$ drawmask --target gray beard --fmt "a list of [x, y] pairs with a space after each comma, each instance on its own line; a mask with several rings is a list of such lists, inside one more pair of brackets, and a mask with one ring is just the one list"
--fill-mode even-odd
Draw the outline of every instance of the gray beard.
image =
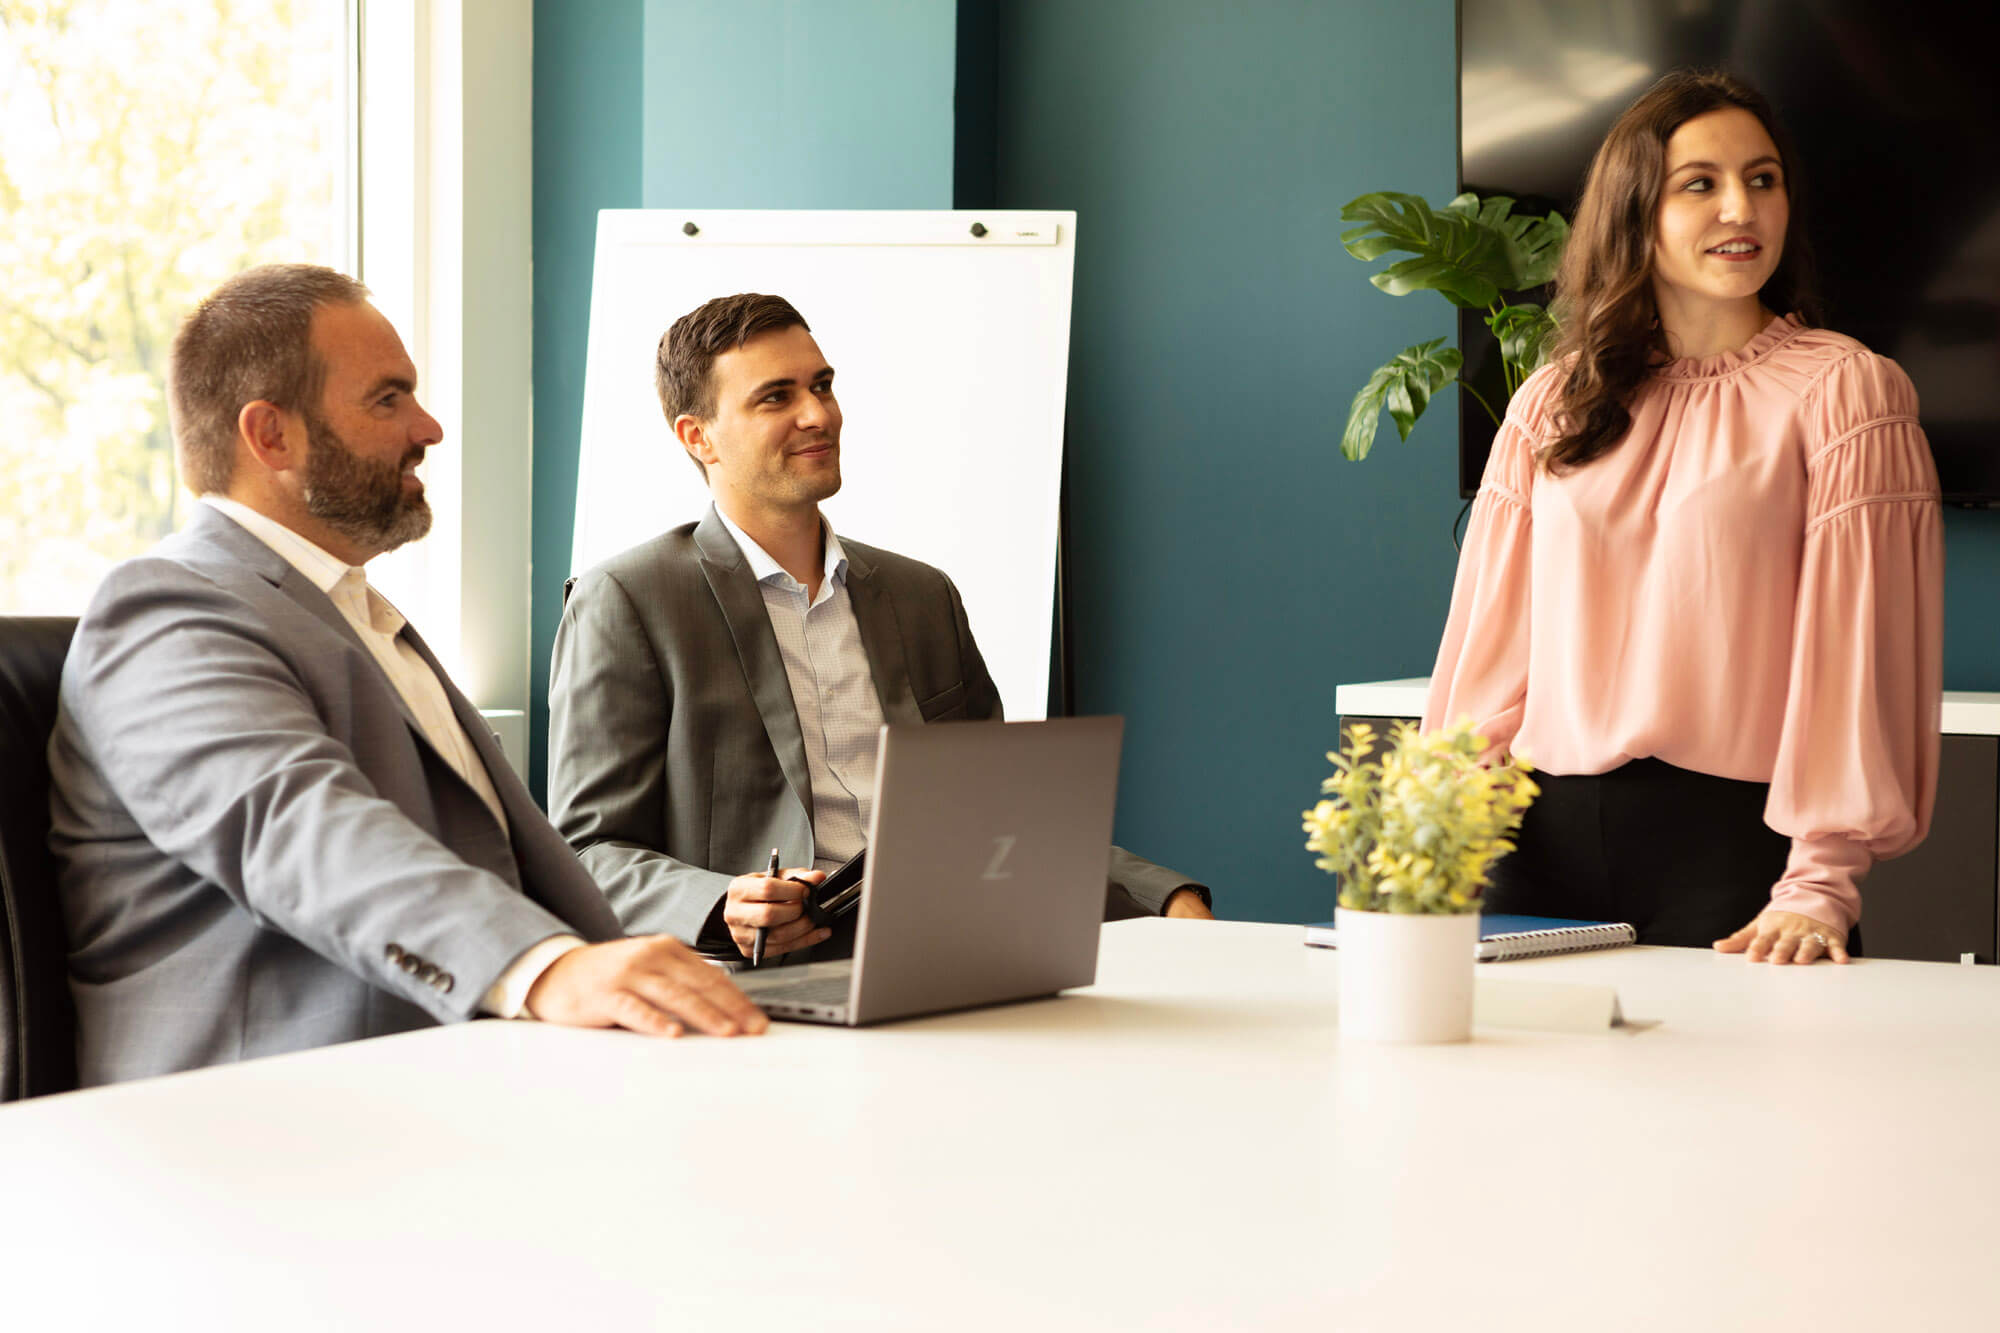
[[401, 484], [401, 468], [408, 455], [392, 463], [368, 461], [349, 449], [329, 425], [312, 413], [306, 413], [309, 449], [303, 480], [303, 496], [308, 512], [360, 546], [387, 552], [426, 535], [432, 525], [432, 514], [425, 495], [405, 497]]

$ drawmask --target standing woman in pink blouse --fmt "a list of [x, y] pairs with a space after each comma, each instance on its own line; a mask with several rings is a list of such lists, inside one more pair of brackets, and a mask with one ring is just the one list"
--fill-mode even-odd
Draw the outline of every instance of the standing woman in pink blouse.
[[1475, 502], [1427, 703], [1426, 728], [1469, 717], [1493, 745], [1530, 756], [1545, 790], [1487, 892], [1487, 910], [1633, 922], [1645, 943], [1713, 947], [1777, 963], [1845, 962], [1857, 947], [1862, 883], [1873, 862], [1911, 849], [1927, 832], [1936, 781], [1941, 678], [1942, 536], [1937, 482], [1911, 382], [1894, 363], [1847, 337], [1818, 327], [1793, 151], [1762, 96], [1722, 73], [1679, 71], [1662, 78], [1620, 117], [1595, 156], [1557, 283], [1558, 352], [1519, 389], [1496, 440]]

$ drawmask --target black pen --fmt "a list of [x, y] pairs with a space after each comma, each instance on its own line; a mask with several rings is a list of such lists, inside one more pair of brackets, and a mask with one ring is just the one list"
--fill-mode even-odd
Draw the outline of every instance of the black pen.
[[[759, 925], [754, 931], [751, 958], [751, 968], [760, 968], [765, 948], [767, 928]], [[778, 847], [773, 847], [770, 854], [769, 863], [766, 874], [766, 878], [776, 878], [780, 868], [780, 855]]]

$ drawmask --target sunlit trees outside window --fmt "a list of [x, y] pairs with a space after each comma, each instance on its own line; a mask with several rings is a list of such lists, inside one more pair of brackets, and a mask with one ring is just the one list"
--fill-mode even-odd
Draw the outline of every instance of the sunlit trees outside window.
[[166, 357], [178, 322], [207, 290], [242, 268], [268, 261], [313, 261], [351, 269], [349, 20], [347, 0], [0, 0], [0, 612], [77, 613], [109, 565], [143, 551], [178, 525], [190, 500], [175, 475], [165, 396]]

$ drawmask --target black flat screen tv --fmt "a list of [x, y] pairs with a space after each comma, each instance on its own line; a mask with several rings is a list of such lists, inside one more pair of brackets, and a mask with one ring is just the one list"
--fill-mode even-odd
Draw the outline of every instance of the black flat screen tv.
[[[1963, 506], [2000, 507], [2000, 72], [1986, 6], [1903, 6], [1864, 0], [1459, 0], [1459, 177], [1462, 190], [1512, 195], [1532, 207], [1571, 214], [1591, 156], [1616, 114], [1662, 73], [1677, 66], [1723, 67], [1765, 92], [1797, 142], [1805, 181], [1804, 202], [1829, 324], [1899, 362], [1915, 383], [1946, 502]], [[1460, 484], [1464, 497], [1475, 491], [1495, 430], [1485, 411], [1461, 399]], [[1459, 312], [1467, 375], [1481, 391], [1502, 392], [1497, 351], [1477, 312]]]

